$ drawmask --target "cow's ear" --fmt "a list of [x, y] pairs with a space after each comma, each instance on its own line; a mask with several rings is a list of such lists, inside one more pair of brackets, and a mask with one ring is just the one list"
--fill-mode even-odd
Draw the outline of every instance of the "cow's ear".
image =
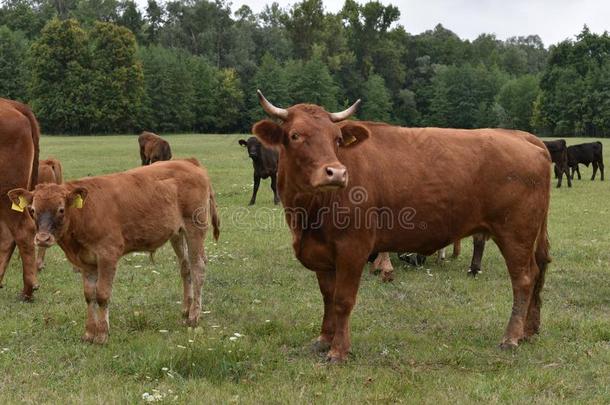
[[277, 146], [283, 143], [284, 139], [284, 132], [281, 126], [272, 121], [268, 120], [263, 120], [258, 122], [254, 125], [252, 129], [252, 133], [266, 146], [270, 147]]
[[12, 209], [19, 212], [23, 212], [27, 206], [32, 204], [33, 197], [33, 193], [29, 191], [22, 188], [19, 188], [10, 190], [7, 194], [12, 203]]
[[347, 123], [341, 127], [343, 141], [341, 145], [343, 147], [349, 147], [354, 146], [361, 143], [367, 139], [370, 135], [369, 129], [359, 124], [351, 123]]
[[244, 147], [247, 146], [247, 142], [243, 139], [241, 139], [238, 141], [239, 145], [244, 146]]
[[84, 204], [88, 194], [88, 190], [84, 187], [77, 187], [67, 195], [66, 204], [67, 206], [80, 209], [83, 208]]

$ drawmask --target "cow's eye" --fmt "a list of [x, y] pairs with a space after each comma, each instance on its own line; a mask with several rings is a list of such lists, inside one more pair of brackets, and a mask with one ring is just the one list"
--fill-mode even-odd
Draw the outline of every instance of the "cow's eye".
[[292, 132], [291, 139], [296, 141], [297, 140], [300, 138], [300, 134], [296, 132], [294, 132], [293, 134]]

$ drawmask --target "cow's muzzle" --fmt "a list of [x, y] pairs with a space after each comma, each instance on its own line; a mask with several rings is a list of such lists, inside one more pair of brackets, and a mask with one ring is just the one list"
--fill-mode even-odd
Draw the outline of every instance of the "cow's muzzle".
[[36, 233], [34, 241], [37, 246], [47, 248], [53, 246], [55, 243], [55, 238], [51, 233], [45, 232], [40, 232]]
[[313, 185], [317, 188], [328, 189], [332, 189], [343, 188], [347, 186], [348, 179], [348, 175], [347, 168], [341, 164], [337, 164], [327, 165], [322, 168], [320, 172], [318, 177], [319, 181]]

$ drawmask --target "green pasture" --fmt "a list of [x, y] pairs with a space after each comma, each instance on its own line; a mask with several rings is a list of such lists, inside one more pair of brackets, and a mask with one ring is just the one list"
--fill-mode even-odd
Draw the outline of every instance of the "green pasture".
[[[41, 287], [32, 303], [22, 303], [17, 297], [22, 286], [20, 262], [15, 254], [0, 292], [0, 403], [144, 403], [147, 398], [165, 403], [349, 403], [560, 403], [610, 403], [610, 180], [590, 182], [591, 168], [582, 168], [583, 179], [570, 188], [553, 189], [549, 225], [553, 261], [547, 273], [540, 335], [511, 353], [497, 349], [511, 310], [512, 292], [504, 263], [494, 243], [489, 243], [483, 261], [483, 273], [476, 279], [467, 276], [472, 242], [464, 241], [462, 256], [440, 265], [431, 260], [422, 268], [408, 267], [394, 258], [396, 279], [387, 285], [365, 271], [352, 321], [353, 354], [347, 364], [332, 367], [308, 348], [320, 329], [322, 302], [314, 274], [303, 268], [294, 257], [280, 206], [273, 206], [269, 180], [262, 182], [256, 207], [247, 207], [251, 192], [252, 166], [236, 135], [169, 135], [175, 157], [197, 157], [209, 170], [221, 213], [221, 240], [215, 244], [209, 234], [206, 249], [210, 259], [204, 288], [201, 326], [190, 330], [180, 323], [181, 282], [171, 247], [166, 246], [156, 253], [154, 265], [146, 255], [131, 254], [122, 259], [114, 285], [110, 314], [111, 332], [108, 345], [102, 347], [81, 343], [86, 309], [80, 275], [74, 273], [58, 246], [48, 250], [46, 270], [39, 276]], [[62, 160], [66, 179], [120, 171], [140, 165], [136, 136], [42, 137], [41, 158], [52, 156]], [[604, 142], [609, 163], [610, 142]], [[569, 139], [569, 143], [580, 143], [586, 139]]]

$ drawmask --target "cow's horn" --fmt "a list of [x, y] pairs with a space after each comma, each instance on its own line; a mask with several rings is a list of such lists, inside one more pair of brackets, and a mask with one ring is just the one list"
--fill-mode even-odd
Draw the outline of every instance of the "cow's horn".
[[358, 107], [362, 99], [358, 99], [352, 106], [345, 110], [341, 112], [334, 113], [330, 113], [330, 117], [331, 121], [336, 122], [338, 122], [346, 119], [353, 114], [354, 114]]
[[269, 116], [281, 119], [282, 120], [287, 120], [288, 116], [288, 111], [285, 109], [279, 108], [270, 103], [264, 96], [260, 90], [256, 90], [259, 98], [259, 101], [264, 110]]

